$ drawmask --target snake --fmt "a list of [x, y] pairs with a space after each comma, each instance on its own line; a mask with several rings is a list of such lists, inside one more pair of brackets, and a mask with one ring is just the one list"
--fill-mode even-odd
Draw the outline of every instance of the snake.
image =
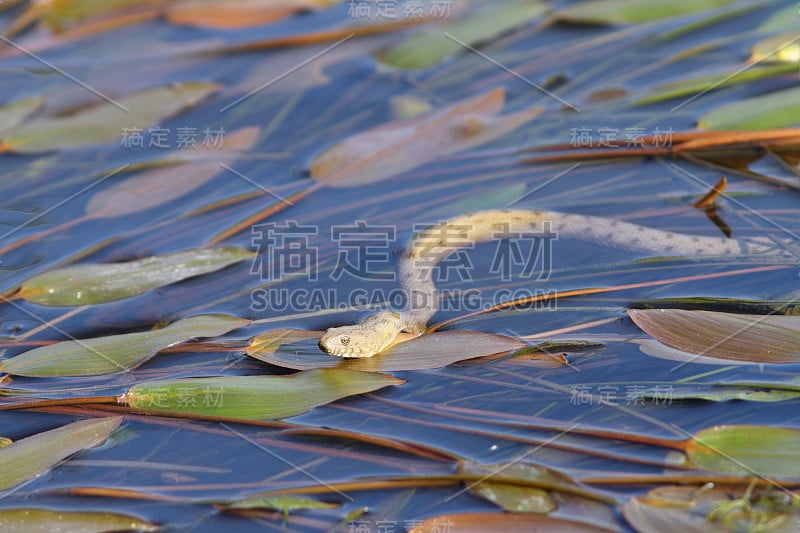
[[560, 238], [572, 238], [650, 255], [701, 256], [774, 255], [786, 253], [781, 243], [769, 237], [746, 237], [736, 238], [703, 236], [666, 231], [604, 217], [535, 210], [503, 209], [474, 212], [457, 216], [416, 233], [400, 259], [397, 267], [399, 283], [407, 296], [407, 302], [414, 301], [415, 305], [406, 304], [406, 308], [399, 312], [384, 310], [371, 314], [358, 324], [328, 328], [318, 341], [320, 349], [330, 355], [345, 358], [367, 358], [380, 353], [394, 342], [399, 333], [405, 331], [417, 337], [426, 331], [428, 321], [438, 310], [437, 292], [433, 279], [433, 272], [438, 263], [468, 243], [472, 245], [507, 235], [531, 233], [541, 235], [545, 229]]

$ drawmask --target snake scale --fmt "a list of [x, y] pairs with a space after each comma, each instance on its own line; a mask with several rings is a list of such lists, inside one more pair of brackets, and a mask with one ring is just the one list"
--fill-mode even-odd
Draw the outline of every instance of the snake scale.
[[[329, 328], [319, 340], [320, 349], [331, 355], [348, 358], [371, 357], [390, 345], [401, 330], [418, 336], [425, 331], [428, 320], [436, 313], [438, 306], [437, 292], [433, 280], [433, 270], [440, 261], [463, 246], [465, 242], [475, 244], [497, 238], [499, 232], [518, 233], [542, 232], [545, 224], [549, 224], [549, 230], [560, 238], [571, 238], [599, 243], [644, 254], [687, 256], [774, 255], [785, 253], [783, 248], [770, 237], [748, 237], [736, 239], [693, 235], [659, 230], [618, 220], [594, 216], [545, 211], [505, 209], [476, 212], [455, 217], [416, 234], [399, 262], [398, 271], [401, 286], [419, 305], [409, 306], [400, 313], [389, 311], [380, 311], [369, 316], [359, 324]], [[448, 236], [431, 244], [431, 235]]]

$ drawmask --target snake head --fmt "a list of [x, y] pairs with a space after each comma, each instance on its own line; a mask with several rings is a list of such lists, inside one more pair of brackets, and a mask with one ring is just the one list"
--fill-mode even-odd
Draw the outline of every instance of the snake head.
[[361, 324], [329, 328], [321, 337], [318, 344], [321, 350], [331, 355], [346, 358], [363, 358], [373, 356], [380, 352], [393, 341], [400, 329], [400, 316], [396, 313], [388, 311], [382, 311], [369, 316]]

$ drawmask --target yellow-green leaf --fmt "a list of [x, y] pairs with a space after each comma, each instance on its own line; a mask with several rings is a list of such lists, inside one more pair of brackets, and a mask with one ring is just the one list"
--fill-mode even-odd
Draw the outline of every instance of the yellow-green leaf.
[[352, 187], [380, 181], [417, 167], [440, 156], [473, 148], [507, 134], [540, 114], [541, 108], [529, 109], [506, 115], [497, 116], [506, 101], [504, 89], [495, 89], [481, 95], [463, 100], [439, 110], [411, 119], [396, 121], [358, 133], [338, 143], [316, 157], [312, 163], [310, 171], [313, 178], [328, 185], [336, 187]]
[[362, 371], [389, 372], [440, 368], [462, 360], [507, 353], [523, 348], [527, 346], [514, 338], [489, 333], [457, 330], [431, 333], [399, 343], [372, 357], [343, 359], [323, 353], [317, 345], [321, 333], [290, 330], [276, 330], [253, 337], [246, 351], [250, 356], [268, 363], [287, 368], [302, 370], [318, 368], [333, 368]]
[[621, 24], [633, 24], [659, 20], [667, 18], [701, 12], [734, 3], [735, 0], [650, 0], [646, 2], [632, 2], [628, 0], [591, 0], [578, 3], [559, 11], [554, 15], [557, 20], [574, 23], [608, 25]]
[[372, 391], [391, 385], [399, 385], [405, 382], [386, 374], [330, 369], [320, 369], [301, 372], [286, 376], [245, 376], [181, 379], [145, 382], [131, 387], [120, 400], [133, 408], [180, 413], [229, 417], [244, 419], [276, 419], [298, 415], [318, 406], [327, 404], [344, 397]]
[[147, 128], [156, 122], [173, 116], [182, 110], [199, 102], [218, 89], [221, 85], [204, 82], [182, 82], [163, 87], [145, 90], [117, 99], [113, 103], [105, 101], [89, 108], [64, 116], [42, 118], [11, 130], [3, 141], [5, 148], [17, 152], [38, 152], [70, 148], [83, 147], [122, 139], [125, 131]]
[[718, 107], [704, 114], [698, 122], [698, 127], [705, 130], [760, 130], [775, 129], [800, 125], [800, 108], [797, 104], [800, 99], [800, 88], [791, 88], [770, 93], [765, 95], [738, 100]]
[[418, 69], [430, 67], [459, 52], [467, 51], [458, 40], [472, 46], [476, 46], [496, 36], [525, 24], [548, 11], [548, 6], [541, 2], [526, 0], [510, 2], [491, 3], [471, 14], [465, 19], [446, 24], [438, 24], [416, 33], [402, 43], [391, 48], [381, 55], [380, 60], [387, 65], [405, 69]]
[[107, 418], [82, 420], [24, 438], [0, 449], [0, 490], [5, 490], [43, 474], [64, 459], [77, 452], [103, 443], [107, 438], [122, 422], [122, 417], [109, 417]]
[[113, 531], [138, 531], [151, 532], [159, 530], [159, 526], [131, 515], [113, 512], [62, 510], [54, 510], [39, 508], [26, 507], [24, 508], [9, 508], [0, 510], [0, 529], [5, 533], [41, 533], [46, 532], [79, 533], [101, 533]]
[[325, 502], [301, 497], [284, 496], [286, 497], [257, 497], [247, 498], [226, 504], [223, 510], [263, 509], [279, 511], [285, 514], [293, 511], [307, 509], [324, 509], [337, 508], [341, 504]]
[[44, 100], [40, 97], [32, 97], [16, 101], [8, 105], [0, 106], [0, 136], [4, 134], [16, 126], [26, 118], [41, 108]]
[[33, 377], [100, 375], [123, 371], [139, 366], [164, 348], [193, 338], [218, 336], [232, 330], [249, 324], [249, 320], [227, 315], [199, 315], [177, 321], [161, 329], [148, 331], [78, 340], [64, 341], [30, 350], [12, 358], [0, 362], [0, 370], [9, 374]]
[[638, 99], [634, 104], [641, 105], [659, 102], [664, 100], [702, 93], [726, 87], [787, 74], [798, 70], [796, 65], [783, 63], [775, 65], [768, 65], [744, 70], [738, 69], [734, 71], [708, 75], [665, 84], [653, 88], [650, 95]]
[[636, 325], [663, 344], [699, 356], [739, 361], [766, 363], [800, 363], [800, 316], [735, 314], [710, 311], [693, 311], [678, 309], [632, 309], [627, 312]]
[[22, 284], [18, 295], [26, 300], [40, 305], [59, 306], [93, 305], [127, 298], [166, 285], [192, 277], [216, 271], [238, 262], [255, 257], [255, 253], [236, 247], [201, 248], [169, 254], [159, 255], [127, 262], [95, 264], [80, 264], [57, 269], [34, 276]]
[[734, 475], [766, 477], [776, 476], [793, 477], [800, 477], [800, 429], [752, 425], [722, 425], [702, 430], [695, 434], [687, 443], [685, 451], [690, 462], [696, 468]]
[[796, 70], [798, 61], [800, 63], [800, 37], [795, 30], [770, 36], [755, 43], [751, 48], [750, 53], [752, 62], [777, 62], [794, 64]]
[[459, 473], [481, 476], [487, 478], [482, 481], [468, 484], [469, 490], [474, 494], [490, 501], [507, 511], [546, 514], [557, 509], [558, 505], [550, 495], [548, 490], [531, 486], [526, 486], [507, 482], [502, 478], [518, 478], [522, 480], [534, 482], [541, 481], [550, 484], [565, 484], [576, 485], [569, 478], [549, 468], [521, 463], [495, 464], [488, 465], [466, 462], [459, 465]]

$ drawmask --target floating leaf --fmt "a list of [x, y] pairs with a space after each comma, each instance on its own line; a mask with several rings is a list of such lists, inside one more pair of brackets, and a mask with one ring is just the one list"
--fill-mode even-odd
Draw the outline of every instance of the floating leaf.
[[10, 533], [28, 533], [54, 531], [62, 532], [101, 533], [112, 531], [139, 531], [150, 532], [159, 530], [160, 526], [131, 515], [112, 512], [105, 512], [53, 510], [40, 508], [9, 508], [0, 510], [0, 530]]
[[326, 502], [300, 497], [284, 496], [286, 497], [263, 497], [247, 498], [226, 504], [223, 509], [224, 511], [250, 509], [262, 509], [279, 511], [285, 514], [298, 510], [311, 509], [328, 509], [340, 507], [340, 504]]
[[668, 346], [697, 355], [737, 361], [765, 363], [800, 363], [800, 317], [794, 316], [737, 314], [708, 311], [692, 311], [677, 309], [632, 309], [627, 312], [634, 323], [647, 333]]
[[245, 151], [252, 147], [259, 135], [260, 127], [246, 127], [232, 133], [225, 138], [225, 150], [205, 150], [215, 159], [196, 163], [179, 164], [161, 168], [156, 168], [136, 174], [94, 194], [85, 206], [86, 213], [96, 217], [107, 218], [122, 216], [152, 208], [172, 201], [201, 186], [223, 171], [221, 165], [230, 163], [241, 155], [238, 151]]
[[626, 0], [594, 0], [579, 3], [568, 7], [553, 14], [556, 20], [573, 23], [606, 25], [642, 23], [701, 12], [734, 3], [736, 0], [651, 0], [645, 3], [633, 2]]
[[230, 247], [204, 248], [155, 256], [127, 262], [98, 264], [81, 264], [53, 270], [34, 276], [22, 284], [19, 294], [25, 300], [42, 305], [59, 306], [91, 305], [119, 300], [143, 293], [149, 290], [196, 276], [216, 271], [238, 262], [255, 257], [254, 253], [240, 248]]
[[668, 486], [657, 488], [642, 496], [637, 496], [626, 501], [622, 508], [623, 515], [635, 530], [641, 532], [679, 531], [683, 533], [719, 533], [735, 531], [763, 531], [791, 533], [795, 531], [800, 512], [791, 508], [791, 498], [785, 498], [776, 492], [771, 495], [768, 490], [756, 489], [745, 504], [743, 499], [748, 497], [745, 487], [723, 487]]
[[800, 398], [800, 391], [785, 390], [768, 388], [767, 383], [762, 387], [757, 387], [740, 385], [730, 386], [726, 383], [710, 384], [679, 383], [675, 384], [662, 385], [655, 388], [646, 388], [641, 393], [637, 392], [636, 397], [662, 403], [670, 403], [682, 400], [699, 400], [719, 402], [734, 400], [762, 402], [778, 402], [793, 399]]
[[650, 95], [637, 99], [634, 104], [639, 105], [655, 103], [669, 99], [692, 95], [726, 87], [787, 74], [797, 70], [796, 65], [777, 64], [779, 65], [769, 65], [742, 70], [705, 75], [700, 77], [687, 79], [658, 86], [652, 89]]
[[202, 100], [219, 88], [218, 84], [199, 82], [182, 82], [163, 87], [141, 91], [118, 99], [113, 103], [105, 102], [66, 116], [42, 118], [12, 130], [3, 141], [4, 148], [17, 152], [38, 152], [69, 148], [82, 147], [121, 139], [125, 130], [142, 129], [147, 128], [156, 122], [173, 116], [182, 110]]
[[227, 315], [199, 315], [177, 321], [161, 329], [148, 331], [78, 340], [64, 341], [30, 350], [19, 355], [0, 362], [0, 370], [9, 374], [33, 377], [100, 375], [123, 371], [139, 366], [164, 348], [193, 338], [218, 336], [234, 329], [248, 325], [249, 320]]
[[64, 459], [77, 452], [103, 443], [122, 421], [122, 417], [108, 417], [106, 418], [82, 420], [24, 438], [0, 449], [0, 490], [6, 490], [42, 474], [50, 469]]
[[489, 4], [484, 8], [478, 10], [465, 19], [447, 24], [440, 24], [416, 33], [404, 42], [386, 51], [380, 58], [383, 63], [395, 67], [406, 69], [421, 69], [435, 65], [452, 55], [466, 50], [463, 45], [448, 36], [448, 34], [469, 45], [474, 46], [485, 42], [498, 35], [526, 24], [533, 19], [548, 12], [548, 6], [540, 2], [526, 0], [496, 4]]
[[800, 37], [798, 37], [797, 32], [786, 32], [768, 37], [757, 42], [751, 47], [750, 54], [751, 62], [772, 62], [791, 63], [795, 65], [800, 61]]
[[484, 533], [488, 531], [502, 531], [506, 533], [527, 533], [541, 531], [550, 531], [562, 533], [605, 533], [623, 530], [611, 529], [582, 522], [561, 518], [522, 513], [496, 513], [474, 512], [433, 516], [416, 523], [409, 529], [409, 533], [434, 533], [444, 531], [451, 531], [461, 533]]
[[705, 130], [762, 130], [800, 125], [800, 106], [796, 105], [800, 98], [800, 88], [790, 88], [751, 98], [741, 99], [718, 107], [704, 114], [698, 122], [698, 127]]
[[327, 8], [343, 0], [227, 0], [223, 2], [216, 0], [191, 0], [179, 2], [167, 8], [165, 16], [168, 21], [174, 24], [195, 26], [220, 29], [234, 29], [265, 24], [277, 21], [292, 15], [300, 11]]
[[404, 381], [385, 374], [334, 369], [320, 369], [301, 372], [286, 376], [260, 376], [196, 378], [145, 382], [131, 387], [120, 401], [138, 409], [248, 419], [274, 419], [290, 417], [303, 413], [315, 407], [328, 404], [341, 398], [372, 391], [391, 385], [402, 385]]
[[392, 122], [354, 135], [340, 142], [315, 158], [311, 166], [311, 174], [314, 179], [334, 187], [352, 187], [380, 181], [417, 167], [440, 156], [469, 149], [495, 139], [530, 121], [541, 112], [541, 108], [530, 109], [507, 115], [497, 116], [506, 101], [504, 89], [495, 89], [484, 94], [458, 102], [439, 110], [411, 119]]
[[766, 477], [776, 476], [793, 477], [800, 477], [800, 430], [778, 427], [751, 425], [722, 425], [703, 430], [697, 433], [686, 444], [685, 451], [690, 462], [696, 468], [734, 475]]
[[29, 116], [41, 108], [44, 100], [40, 97], [31, 97], [14, 102], [14, 103], [0, 107], [0, 136], [12, 129]]
[[300, 332], [296, 330], [277, 330], [259, 335], [253, 338], [246, 351], [250, 356], [268, 363], [287, 368], [302, 370], [317, 368], [332, 368], [367, 371], [385, 372], [441, 368], [458, 361], [511, 352], [527, 346], [517, 340], [510, 337], [488, 333], [456, 330], [426, 334], [395, 345], [374, 357], [345, 359], [324, 354], [317, 345], [321, 332]]

